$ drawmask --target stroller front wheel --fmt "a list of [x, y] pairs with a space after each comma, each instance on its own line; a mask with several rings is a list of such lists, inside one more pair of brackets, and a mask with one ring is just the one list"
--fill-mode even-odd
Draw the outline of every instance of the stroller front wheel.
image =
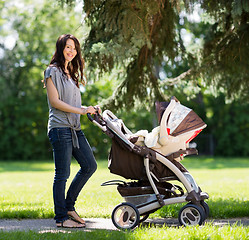
[[200, 202], [201, 205], [204, 209], [204, 211], [207, 219], [209, 216], [210, 210], [208, 204], [203, 200], [201, 201]]
[[128, 229], [134, 229], [139, 223], [140, 219], [140, 215], [137, 209], [133, 204], [124, 202], [120, 204], [115, 207], [112, 213], [112, 221], [115, 226], [119, 229], [123, 230]]
[[181, 225], [187, 226], [202, 225], [206, 217], [203, 207], [193, 204], [188, 204], [181, 208], [181, 209], [178, 216], [178, 219]]

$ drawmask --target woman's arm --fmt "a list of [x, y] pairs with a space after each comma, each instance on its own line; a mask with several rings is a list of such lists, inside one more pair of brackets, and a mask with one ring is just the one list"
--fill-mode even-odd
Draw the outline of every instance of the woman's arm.
[[49, 101], [52, 107], [53, 107], [62, 111], [67, 112], [75, 113], [80, 114], [86, 114], [88, 113], [93, 114], [97, 111], [92, 106], [86, 107], [82, 107], [80, 108], [74, 107], [60, 100], [59, 97], [58, 92], [51, 79], [52, 78], [48, 78], [47, 81], [47, 92]]

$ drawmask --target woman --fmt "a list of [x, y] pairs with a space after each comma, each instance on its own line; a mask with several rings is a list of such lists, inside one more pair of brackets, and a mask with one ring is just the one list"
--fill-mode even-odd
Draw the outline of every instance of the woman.
[[[81, 190], [92, 174], [96, 171], [97, 165], [91, 148], [81, 129], [80, 120], [80, 115], [84, 115], [88, 113], [95, 114], [96, 110], [100, 111], [98, 107], [89, 106], [87, 107], [81, 106], [81, 98], [79, 86], [80, 83], [85, 84], [83, 72], [84, 63], [81, 55], [81, 51], [79, 41], [72, 35], [66, 34], [59, 37], [56, 43], [56, 49], [49, 66], [44, 73], [44, 83], [47, 89], [47, 93], [49, 109], [48, 132], [49, 139], [53, 149], [53, 156], [55, 164], [55, 173], [53, 187], [53, 194], [56, 225], [59, 227], [73, 228], [78, 227], [85, 227], [85, 222], [76, 212], [74, 206], [77, 198]], [[71, 160], [72, 156], [76, 159], [80, 166], [80, 169], [74, 178], [65, 197], [65, 192], [66, 182], [69, 177]]]

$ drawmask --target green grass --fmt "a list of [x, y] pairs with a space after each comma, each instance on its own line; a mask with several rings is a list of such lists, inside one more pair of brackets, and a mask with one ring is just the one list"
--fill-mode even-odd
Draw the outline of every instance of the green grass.
[[154, 227], [138, 228], [133, 231], [129, 231], [123, 232], [118, 231], [96, 230], [91, 232], [87, 231], [79, 231], [71, 230], [73, 231], [55, 232], [45, 232], [47, 231], [35, 232], [31, 231], [27, 232], [0, 232], [0, 240], [6, 239], [11, 240], [17, 239], [20, 240], [32, 239], [33, 240], [65, 240], [76, 240], [81, 239], [96, 240], [101, 239], [118, 240], [152, 240], [156, 239], [167, 240], [193, 240], [197, 239], [204, 240], [232, 240], [236, 239], [238, 240], [249, 239], [249, 227], [229, 226], [225, 226], [221, 228], [210, 224], [206, 224], [205, 226], [199, 226], [182, 228], [164, 227], [158, 228]]
[[[54, 169], [52, 160], [49, 162], [17, 162], [19, 161], [11, 162], [0, 161], [0, 218], [52, 218], [54, 215], [53, 211], [52, 188]], [[187, 158], [182, 162], [194, 177], [202, 190], [208, 192], [210, 196], [208, 203], [210, 207], [210, 218], [217, 218], [249, 217], [249, 190], [248, 186], [249, 178], [249, 159], [233, 158], [228, 159], [222, 158], [199, 158], [198, 156], [193, 158]], [[88, 218], [95, 217], [110, 218], [113, 208], [123, 200], [117, 191], [115, 186], [101, 187], [102, 182], [114, 179], [123, 179], [120, 177], [109, 173], [106, 161], [98, 161], [98, 169], [83, 189], [78, 199], [76, 207], [78, 212], [84, 217]], [[177, 217], [178, 211], [182, 205], [173, 205], [163, 207], [149, 217]], [[70, 182], [77, 171], [78, 166], [74, 161], [72, 166]]]
[[[194, 157], [196, 158], [185, 159], [183, 162], [184, 166], [189, 170], [203, 191], [207, 192], [210, 196], [209, 200], [207, 201], [210, 208], [210, 218], [222, 218], [245, 217], [249, 217], [249, 190], [248, 186], [249, 180], [249, 159], [235, 158], [202, 158]], [[158, 217], [166, 215], [173, 217], [177, 217], [178, 212], [183, 205], [179, 204], [180, 205], [173, 205], [167, 206], [159, 210], [157, 213]]]
[[[52, 187], [54, 168], [53, 161], [49, 162], [32, 162], [28, 163], [16, 162], [0, 162], [0, 180], [1, 184], [0, 193], [0, 218], [50, 218], [54, 216], [53, 210]], [[106, 162], [102, 161], [98, 163], [98, 169], [97, 171], [86, 185], [78, 198], [76, 207], [78, 212], [82, 214], [85, 217], [102, 217], [109, 218], [113, 207], [121, 201], [122, 201], [122, 197], [117, 192], [115, 187], [102, 187], [100, 186], [102, 182], [112, 179], [112, 176], [107, 169]], [[78, 169], [78, 166], [74, 161], [71, 170], [71, 176], [68, 182], [70, 182]]]

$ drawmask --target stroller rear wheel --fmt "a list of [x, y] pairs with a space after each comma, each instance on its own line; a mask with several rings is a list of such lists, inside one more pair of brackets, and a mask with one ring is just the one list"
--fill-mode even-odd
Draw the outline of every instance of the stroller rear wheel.
[[188, 204], [181, 208], [181, 209], [178, 216], [178, 219], [181, 225], [187, 226], [202, 225], [206, 217], [206, 215], [203, 208], [200, 206], [193, 204]]
[[144, 214], [146, 215], [140, 215], [140, 218], [139, 223], [141, 223], [145, 221], [145, 219], [146, 221], [149, 216], [149, 214]]
[[145, 221], [145, 219], [146, 221], [149, 216], [149, 214], [146, 214], [141, 216], [140, 217], [139, 223], [141, 223]]
[[120, 204], [115, 207], [112, 213], [112, 221], [115, 226], [119, 229], [125, 230], [126, 229], [133, 229], [139, 224], [140, 220], [140, 215], [137, 209], [133, 204], [124, 202]]

